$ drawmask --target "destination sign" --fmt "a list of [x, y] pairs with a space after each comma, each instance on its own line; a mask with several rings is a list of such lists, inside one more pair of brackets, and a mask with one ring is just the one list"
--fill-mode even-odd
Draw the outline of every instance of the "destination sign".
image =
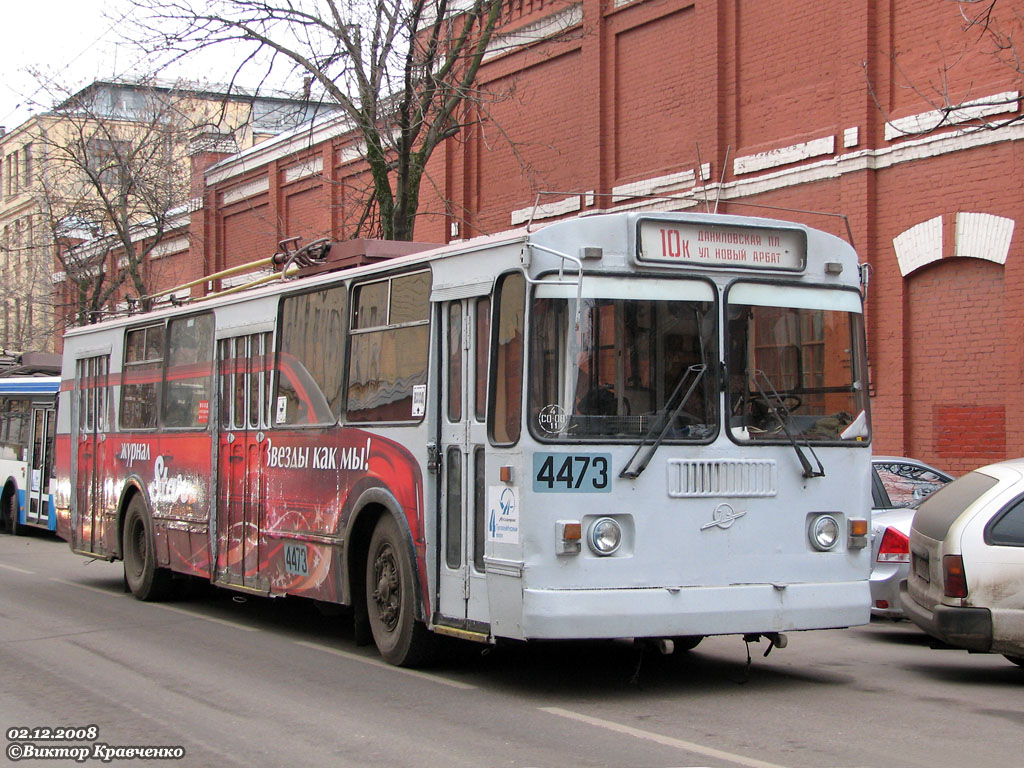
[[640, 222], [638, 259], [643, 262], [793, 271], [803, 271], [806, 261], [806, 236], [801, 230], [683, 222], [649, 219]]

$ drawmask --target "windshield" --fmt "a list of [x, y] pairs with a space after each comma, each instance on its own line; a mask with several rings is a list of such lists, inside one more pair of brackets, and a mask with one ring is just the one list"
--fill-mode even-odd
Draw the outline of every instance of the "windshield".
[[869, 438], [859, 296], [853, 292], [755, 284], [737, 284], [728, 293], [729, 427], [734, 440], [789, 440], [787, 433], [801, 441], [865, 441]]
[[532, 308], [529, 391], [530, 424], [534, 435], [543, 440], [636, 440], [653, 431], [667, 428], [664, 440], [707, 441], [715, 436], [719, 420], [717, 328], [713, 286], [699, 281], [634, 281], [589, 277], [584, 280], [578, 327], [575, 286], [538, 286]]

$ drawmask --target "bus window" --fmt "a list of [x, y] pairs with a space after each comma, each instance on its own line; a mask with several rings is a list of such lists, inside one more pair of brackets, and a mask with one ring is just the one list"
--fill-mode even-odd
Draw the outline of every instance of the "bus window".
[[787, 287], [770, 293], [757, 284], [740, 284], [730, 289], [728, 314], [730, 427], [733, 437], [740, 440], [787, 440], [786, 432], [810, 440], [865, 440], [868, 436], [866, 417], [866, 396], [857, 362], [861, 357], [858, 346], [861, 320], [859, 295], [848, 291], [820, 291]]
[[280, 425], [298, 425], [335, 423], [340, 415], [343, 398], [345, 319], [347, 300], [347, 286], [338, 285], [315, 292], [290, 296], [281, 301], [280, 342], [277, 361], [277, 388], [274, 411], [274, 423]]
[[474, 374], [476, 382], [476, 386], [474, 398], [474, 415], [477, 422], [485, 422], [487, 395], [487, 369], [490, 341], [490, 299], [485, 297], [477, 300], [476, 305], [475, 360], [475, 369]]
[[121, 395], [120, 425], [124, 429], [147, 429], [156, 427], [160, 386], [160, 373], [163, 361], [164, 325], [160, 324], [126, 331], [124, 366]]
[[401, 421], [420, 420], [425, 411], [429, 333], [429, 300], [431, 281], [430, 272], [419, 272], [356, 286], [353, 290], [353, 310], [348, 371], [347, 419], [354, 422]]
[[664, 431], [664, 440], [709, 441], [717, 434], [719, 420], [717, 326], [713, 287], [703, 282], [677, 283], [669, 292], [656, 282], [635, 282], [626, 290], [608, 278], [587, 277], [576, 330], [576, 296], [572, 286], [538, 286], [532, 315], [530, 397], [531, 427], [538, 438], [545, 440], [614, 439], [629, 440]]
[[162, 421], [164, 426], [172, 428], [205, 428], [209, 421], [214, 330], [213, 314], [206, 314], [175, 319], [168, 323], [168, 352], [164, 396], [162, 400]]
[[491, 381], [490, 436], [496, 444], [513, 445], [519, 440], [521, 428], [521, 399], [522, 395], [525, 293], [525, 280], [521, 273], [512, 273], [501, 278], [496, 291], [497, 321], [493, 367]]

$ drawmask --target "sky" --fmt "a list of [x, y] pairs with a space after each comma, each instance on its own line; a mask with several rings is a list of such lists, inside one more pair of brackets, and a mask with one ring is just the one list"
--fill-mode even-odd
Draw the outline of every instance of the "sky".
[[[54, 105], [51, 93], [74, 92], [98, 79], [132, 78], [147, 74], [151, 68], [138, 51], [122, 39], [131, 29], [126, 19], [133, 9], [132, 0], [0, 0], [3, 9], [4, 39], [0, 49], [0, 125], [11, 131], [36, 113], [45, 111]], [[202, 82], [223, 83], [230, 78], [232, 67], [227, 59], [222, 66], [212, 63], [209, 56], [202, 62], [186, 63], [174, 71], [161, 73], [160, 77], [175, 78], [180, 77]], [[51, 84], [41, 86], [39, 79], [25, 71], [31, 68], [40, 70]], [[60, 86], [54, 91], [52, 83]]]
[[21, 0], [2, 0], [5, 28], [4, 43], [0, 48], [0, 124], [10, 130], [22, 123], [33, 114], [52, 106], [50, 97], [36, 78], [26, 72], [26, 68], [37, 68], [54, 81], [76, 90], [94, 80], [130, 72], [138, 55], [119, 41], [117, 18], [122, 17], [130, 4], [119, 0], [38, 0], [32, 3]]

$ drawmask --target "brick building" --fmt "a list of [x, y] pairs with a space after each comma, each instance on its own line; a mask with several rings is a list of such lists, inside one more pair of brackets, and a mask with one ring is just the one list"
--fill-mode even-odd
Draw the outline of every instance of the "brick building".
[[[977, 27], [967, 31], [959, 4], [942, 0], [829, 0], [797, 6], [748, 0], [589, 0], [566, 2], [516, 0], [481, 73], [481, 88], [497, 97], [473, 115], [477, 119], [433, 156], [421, 201], [417, 240], [443, 242], [508, 229], [524, 223], [609, 209], [652, 207], [769, 215], [798, 220], [851, 239], [871, 271], [866, 304], [876, 453], [908, 453], [958, 473], [988, 461], [1024, 453], [1024, 418], [1014, 404], [1022, 399], [1024, 255], [1016, 226], [1024, 196], [1014, 170], [1024, 159], [1019, 73], [991, 53], [993, 46]], [[313, 123], [228, 157], [209, 147], [194, 158], [206, 177], [193, 202], [188, 270], [197, 276], [273, 253], [280, 238], [349, 238], [360, 215], [366, 181], [357, 146], [340, 118]], [[1011, 4], [996, 5], [1000, 23], [1010, 23]], [[675, 196], [669, 201], [647, 199], [650, 194]]]

